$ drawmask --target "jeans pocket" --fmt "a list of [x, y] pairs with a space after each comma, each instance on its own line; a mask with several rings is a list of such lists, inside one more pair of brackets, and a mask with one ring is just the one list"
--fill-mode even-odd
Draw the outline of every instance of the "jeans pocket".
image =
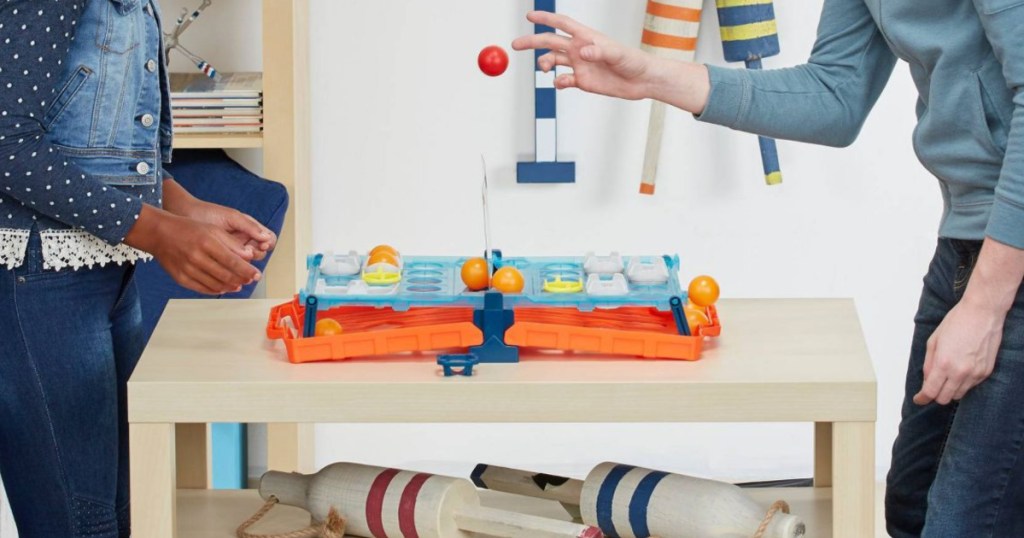
[[46, 269], [42, 249], [41, 239], [37, 228], [33, 228], [26, 249], [24, 262], [21, 266], [15, 269], [15, 276], [19, 284], [23, 283], [61, 278], [67, 278], [74, 272], [70, 270], [59, 271], [52, 269]]
[[120, 290], [116, 301], [112, 311], [118, 311], [127, 300], [134, 301], [137, 296], [137, 291], [135, 287], [135, 274], [136, 264], [129, 264], [125, 269]]
[[958, 262], [953, 284], [953, 288], [957, 299], [959, 300], [968, 284], [979, 255], [979, 251], [973, 248], [958, 254]]

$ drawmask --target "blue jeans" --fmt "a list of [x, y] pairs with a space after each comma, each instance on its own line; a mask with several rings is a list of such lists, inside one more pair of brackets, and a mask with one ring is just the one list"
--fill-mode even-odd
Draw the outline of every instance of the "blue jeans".
[[915, 405], [911, 399], [921, 389], [927, 340], [951, 309], [962, 297], [979, 254], [981, 242], [940, 239], [936, 253], [924, 281], [924, 289], [916, 317], [900, 427], [894, 446], [886, 496], [887, 529], [894, 538], [922, 537], [931, 538], [1005, 538], [1024, 537], [1024, 361], [1024, 289], [1019, 293], [1006, 319], [1003, 338], [994, 371], [988, 379], [967, 393], [959, 403], [943, 406], [934, 403], [924, 406]]
[[126, 383], [145, 345], [138, 296], [132, 279], [133, 267], [110, 265], [89, 270], [44, 271], [38, 234], [33, 233], [24, 264], [15, 270], [0, 270], [0, 471], [21, 538], [126, 538], [130, 536], [129, 519]]

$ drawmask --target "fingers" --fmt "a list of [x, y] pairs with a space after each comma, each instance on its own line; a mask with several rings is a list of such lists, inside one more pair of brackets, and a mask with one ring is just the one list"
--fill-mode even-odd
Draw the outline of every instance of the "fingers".
[[592, 44], [584, 47], [580, 50], [580, 54], [583, 59], [590, 62], [601, 62], [609, 64], [616, 64], [622, 61], [624, 57], [624, 50], [619, 46], [612, 44], [601, 46], [603, 45]]
[[235, 291], [239, 289], [250, 282], [249, 273], [237, 273], [225, 265], [232, 259], [238, 260], [238, 258], [220, 250], [215, 252], [208, 252], [204, 253], [206, 258], [197, 263], [197, 272], [201, 272], [210, 278], [214, 279], [216, 287], [224, 292], [229, 291]]
[[978, 385], [976, 381], [969, 381], [961, 384], [952, 397], [952, 400], [957, 401], [962, 400], [969, 390], [970, 391], [974, 386]]
[[946, 373], [939, 368], [935, 367], [936, 340], [934, 336], [927, 341], [925, 359], [923, 367], [924, 382], [921, 390], [914, 396], [913, 401], [918, 405], [926, 405], [932, 402], [939, 394], [946, 381]]
[[936, 340], [934, 335], [928, 339], [926, 343], [926, 349], [925, 360], [923, 366], [923, 373], [925, 378], [929, 377], [933, 365], [936, 347]]
[[512, 46], [513, 50], [542, 49], [548, 49], [558, 51], [563, 51], [568, 50], [571, 45], [571, 41], [568, 37], [549, 32], [519, 37], [513, 41]]
[[261, 251], [258, 259], [262, 259], [265, 255], [266, 251], [272, 250], [276, 245], [277, 237], [275, 233], [251, 216], [246, 214], [240, 214], [253, 225], [258, 232], [258, 236], [252, 236], [251, 244]]
[[263, 244], [256, 243], [255, 241], [250, 240], [247, 245], [253, 248], [255, 253], [253, 259], [255, 261], [261, 261], [266, 258], [267, 255], [270, 248], [264, 248]]
[[[215, 263], [229, 274], [230, 282], [244, 285], [260, 278], [260, 272], [245, 259], [232, 254], [232, 250], [237, 248], [237, 241], [228, 234], [219, 231], [215, 235], [215, 241], [208, 247], [207, 252]], [[221, 248], [216, 245], [220, 242]]]
[[193, 278], [186, 274], [180, 274], [177, 279], [178, 283], [189, 289], [205, 295], [219, 295], [223, 292], [214, 289]]
[[568, 54], [562, 52], [552, 51], [541, 56], [537, 61], [538, 65], [543, 72], [549, 72], [557, 66], [567, 66], [571, 67], [571, 59]]
[[568, 74], [564, 74], [557, 76], [554, 83], [556, 88], [557, 89], [577, 88], [576, 78], [574, 74]]
[[926, 405], [936, 400], [947, 380], [944, 375], [941, 376], [934, 372], [933, 375], [926, 377], [921, 390], [913, 398], [914, 403], [921, 406]]
[[209, 290], [208, 294], [213, 295], [219, 295], [241, 289], [240, 285], [228, 283], [207, 270], [209, 267], [192, 266], [188, 275], [195, 281]]
[[532, 11], [527, 14], [527, 19], [535, 24], [543, 25], [552, 27], [574, 36], [590, 31], [590, 29], [582, 24], [567, 16], [560, 14], [543, 11]]
[[964, 384], [959, 380], [952, 378], [947, 378], [935, 399], [936, 402], [941, 405], [947, 405], [951, 403], [956, 398], [954, 398]]
[[[235, 232], [239, 232], [245, 235], [247, 240], [242, 242], [243, 247], [251, 240], [257, 245], [259, 249], [268, 250], [276, 243], [276, 236], [268, 229], [256, 220], [250, 216], [240, 212], [232, 212], [227, 219], [228, 231]], [[253, 255], [257, 249], [252, 247]]]

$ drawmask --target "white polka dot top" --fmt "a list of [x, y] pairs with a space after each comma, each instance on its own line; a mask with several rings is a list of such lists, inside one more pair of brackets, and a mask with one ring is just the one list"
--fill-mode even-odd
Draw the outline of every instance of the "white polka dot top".
[[171, 126], [157, 5], [144, 0], [0, 0], [0, 264], [10, 269], [22, 265], [32, 229], [41, 235], [44, 264], [50, 269], [91, 267], [108, 263], [131, 263], [149, 256], [121, 242], [139, 216], [143, 204], [160, 205], [164, 162], [170, 159]]

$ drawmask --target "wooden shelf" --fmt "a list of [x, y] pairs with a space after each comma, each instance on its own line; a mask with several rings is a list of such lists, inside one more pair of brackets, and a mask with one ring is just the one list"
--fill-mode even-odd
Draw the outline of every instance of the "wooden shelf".
[[253, 133], [251, 134], [176, 134], [174, 137], [174, 148], [181, 149], [224, 148], [258, 148], [263, 146], [263, 133]]
[[[177, 516], [178, 536], [193, 538], [234, 538], [237, 526], [251, 516], [263, 504], [255, 490], [178, 490], [177, 500], [178, 512]], [[831, 488], [767, 488], [746, 490], [750, 496], [766, 507], [776, 500], [783, 499], [791, 505], [792, 513], [802, 517], [807, 526], [807, 536], [818, 538], [831, 538]], [[487, 491], [481, 491], [483, 505], [546, 517], [568, 520], [568, 516], [557, 502], [522, 497]], [[281, 533], [300, 529], [309, 524], [309, 515], [301, 509], [281, 506], [276, 508], [251, 530], [261, 533]]]

